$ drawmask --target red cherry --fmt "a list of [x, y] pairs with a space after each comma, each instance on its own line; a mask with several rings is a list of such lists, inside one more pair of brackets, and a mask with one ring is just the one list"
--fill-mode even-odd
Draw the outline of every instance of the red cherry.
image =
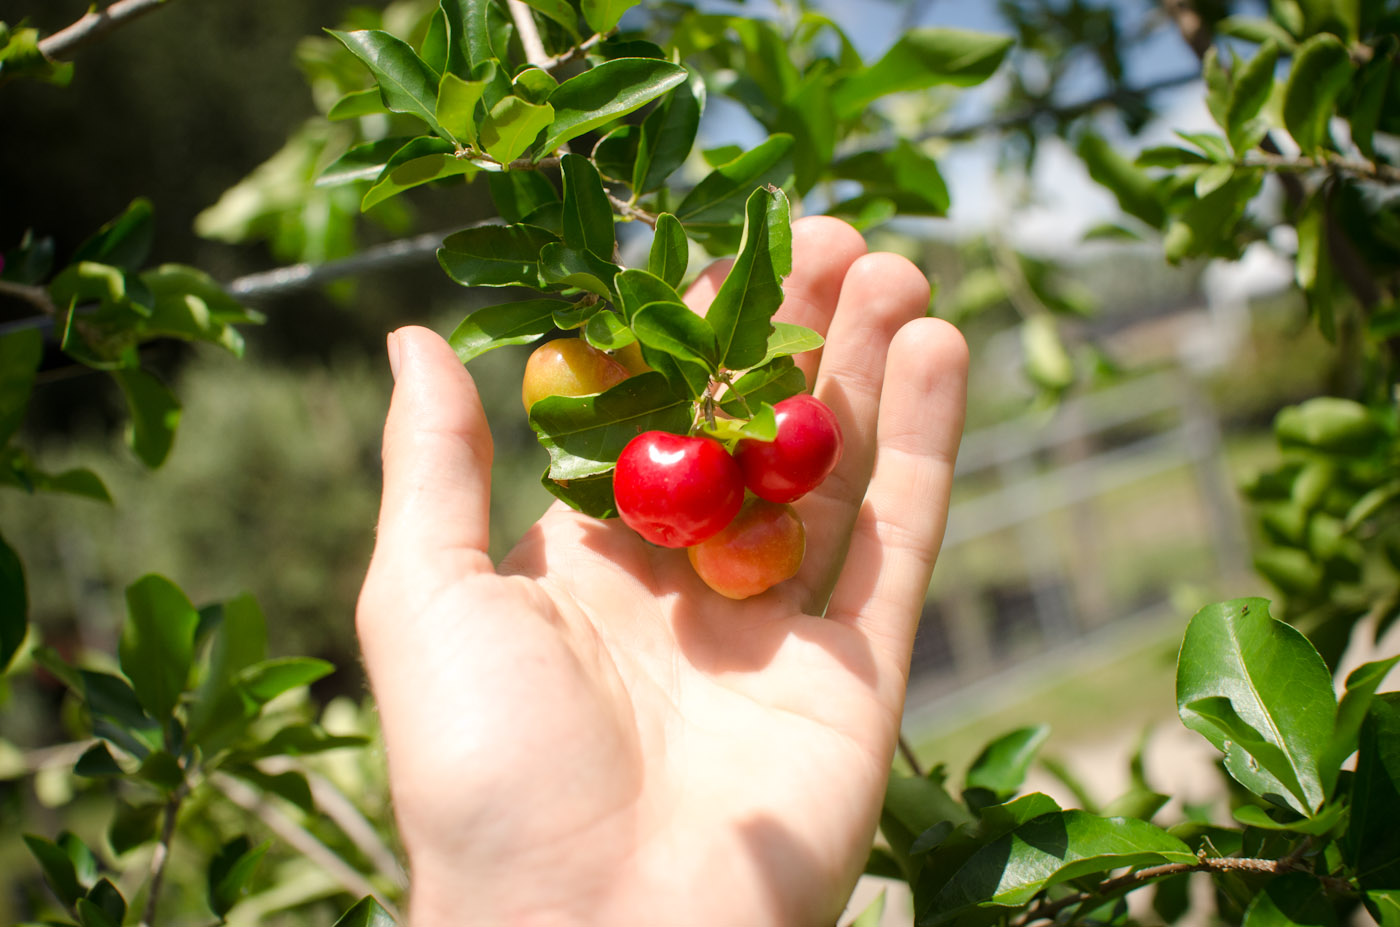
[[689, 437], [660, 431], [647, 431], [631, 440], [620, 454], [614, 474], [614, 494], [620, 519], [647, 540], [660, 546], [678, 548], [693, 545], [723, 529], [738, 511], [744, 498], [743, 477], [738, 465], [719, 442], [704, 436]]
[[735, 456], [743, 472], [745, 485], [756, 495], [771, 502], [785, 503], [796, 500], [820, 484], [835, 468], [842, 454], [843, 441], [839, 424], [834, 413], [823, 402], [808, 394], [798, 394], [776, 404], [777, 434], [771, 443], [746, 438], [737, 443]]

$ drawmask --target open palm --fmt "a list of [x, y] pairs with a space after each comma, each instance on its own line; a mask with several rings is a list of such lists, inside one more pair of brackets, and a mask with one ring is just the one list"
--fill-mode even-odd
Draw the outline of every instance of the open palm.
[[[838, 413], [847, 451], [833, 477], [795, 505], [807, 525], [808, 553], [798, 577], [742, 603], [721, 598], [696, 579], [683, 552], [651, 547], [618, 521], [599, 522], [556, 504], [496, 568], [487, 557], [491, 440], [472, 381], [443, 341], [424, 329], [405, 329], [390, 338], [398, 378], [385, 434], [385, 489], [375, 556], [361, 598], [357, 624], [385, 732], [396, 813], [412, 873], [411, 923], [679, 925], [833, 924], [869, 850], [898, 729], [913, 633], [942, 530], [963, 408], [966, 352], [953, 328], [924, 316], [928, 285], [913, 264], [891, 255], [867, 254], [857, 233], [836, 219], [814, 218], [794, 223], [794, 264], [780, 317], [828, 334], [822, 356], [800, 358], [815, 393]], [[703, 312], [723, 271], [703, 274], [687, 298]]]

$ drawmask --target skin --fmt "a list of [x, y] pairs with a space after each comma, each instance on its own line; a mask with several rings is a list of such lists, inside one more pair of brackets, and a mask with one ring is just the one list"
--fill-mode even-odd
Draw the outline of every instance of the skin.
[[528, 358], [522, 378], [522, 401], [527, 412], [536, 401], [552, 395], [569, 396], [584, 396], [599, 393], [627, 379], [631, 374], [621, 363], [608, 354], [577, 338], [559, 338], [551, 341], [535, 349]]
[[[919, 269], [897, 255], [867, 254], [859, 234], [838, 220], [814, 216], [794, 223], [794, 272], [786, 283], [781, 317], [828, 334], [825, 349], [798, 361], [843, 426], [846, 453], [833, 475], [795, 506], [810, 530], [807, 555], [797, 577], [758, 597], [734, 603], [705, 588], [681, 552], [650, 546], [618, 521], [598, 522], [555, 504], [497, 566], [487, 557], [491, 439], [473, 381], [442, 339], [425, 329], [403, 328], [389, 338], [397, 380], [384, 434], [384, 491], [376, 547], [357, 610], [357, 628], [383, 728], [393, 803], [411, 874], [410, 925], [827, 925], [836, 921], [867, 858], [897, 738], [914, 631], [943, 529], [965, 399], [966, 347], [955, 328], [924, 316], [930, 291]], [[720, 280], [721, 267], [704, 275], [687, 297], [703, 311]]]
[[759, 594], [795, 575], [802, 563], [805, 547], [805, 528], [790, 505], [778, 504], [754, 497], [749, 499], [731, 522], [717, 534], [686, 551], [697, 574], [711, 589], [731, 599], [742, 599]]

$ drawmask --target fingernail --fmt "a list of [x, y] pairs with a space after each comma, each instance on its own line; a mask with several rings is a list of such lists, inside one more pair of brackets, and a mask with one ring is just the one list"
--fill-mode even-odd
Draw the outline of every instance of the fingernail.
[[390, 332], [386, 339], [388, 359], [392, 377], [396, 381], [398, 376], [400, 363], [400, 346], [397, 332]]

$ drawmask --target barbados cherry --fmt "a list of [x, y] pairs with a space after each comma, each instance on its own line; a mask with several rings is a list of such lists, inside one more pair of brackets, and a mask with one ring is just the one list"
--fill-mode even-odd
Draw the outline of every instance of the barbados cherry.
[[732, 520], [744, 500], [743, 478], [737, 463], [717, 440], [702, 436], [689, 437], [660, 431], [646, 431], [630, 441], [619, 456], [613, 478], [616, 506], [622, 521], [648, 541], [666, 547], [688, 547], [720, 531]]
[[776, 404], [777, 432], [775, 440], [767, 442], [747, 438], [738, 442], [734, 455], [743, 471], [745, 484], [756, 495], [771, 502], [784, 503], [796, 500], [820, 484], [835, 468], [842, 454], [843, 440], [835, 414], [825, 404], [808, 394], [797, 394]]
[[631, 374], [618, 360], [578, 338], [560, 338], [548, 342], [536, 349], [527, 360], [522, 382], [522, 400], [527, 412], [536, 401], [551, 395], [582, 396], [600, 393], [628, 378]]
[[805, 549], [805, 529], [791, 505], [774, 503], [758, 498], [750, 498], [727, 526], [714, 535], [689, 549], [688, 556], [698, 575], [710, 588], [731, 599], [741, 599], [758, 594], [796, 574], [802, 562]]

